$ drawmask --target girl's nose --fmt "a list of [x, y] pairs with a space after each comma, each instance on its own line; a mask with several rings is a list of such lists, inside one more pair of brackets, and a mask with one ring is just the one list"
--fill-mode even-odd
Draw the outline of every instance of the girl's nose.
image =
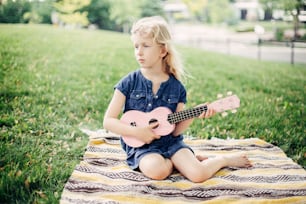
[[139, 47], [137, 51], [137, 55], [140, 55], [140, 57], [143, 53], [143, 51], [141, 47]]

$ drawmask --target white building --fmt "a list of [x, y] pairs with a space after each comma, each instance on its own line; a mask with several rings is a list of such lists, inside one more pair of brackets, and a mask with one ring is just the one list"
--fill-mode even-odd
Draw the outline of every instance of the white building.
[[261, 6], [258, 0], [236, 0], [234, 4], [234, 8], [237, 10], [238, 14], [240, 20], [247, 20], [251, 21], [262, 20], [264, 19], [264, 11]]

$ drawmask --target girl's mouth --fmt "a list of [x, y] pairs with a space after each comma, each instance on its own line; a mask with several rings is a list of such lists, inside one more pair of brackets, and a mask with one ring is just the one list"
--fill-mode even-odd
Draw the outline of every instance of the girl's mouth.
[[145, 60], [143, 59], [138, 59], [139, 64], [140, 63], [144, 63]]

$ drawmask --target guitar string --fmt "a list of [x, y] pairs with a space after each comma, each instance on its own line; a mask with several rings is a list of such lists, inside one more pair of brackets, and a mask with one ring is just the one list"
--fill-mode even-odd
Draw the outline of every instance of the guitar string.
[[199, 116], [202, 112], [207, 110], [207, 106], [206, 105], [204, 106], [198, 107], [191, 109], [186, 110], [179, 112], [173, 113], [168, 115], [168, 120], [170, 124], [174, 124], [179, 122], [185, 120], [195, 117]]
[[[207, 106], [206, 105], [204, 106], [198, 107], [191, 109], [185, 110], [180, 112], [174, 113], [168, 115], [168, 119], [169, 123], [174, 124], [183, 120], [185, 120], [194, 117], [199, 116], [202, 112], [207, 110]], [[224, 99], [214, 102], [219, 104], [220, 107], [220, 104], [224, 104]], [[226, 99], [230, 101], [228, 102], [234, 102], [232, 98], [233, 96], [228, 99], [228, 98]], [[228, 108], [223, 108], [218, 112], [222, 112]], [[239, 100], [238, 98], [238, 102], [239, 104]], [[233, 108], [232, 106], [229, 107]], [[234, 104], [233, 106], [235, 106]]]

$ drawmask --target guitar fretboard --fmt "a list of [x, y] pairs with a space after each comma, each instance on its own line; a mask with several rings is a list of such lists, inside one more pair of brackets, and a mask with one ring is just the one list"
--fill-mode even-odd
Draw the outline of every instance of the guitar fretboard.
[[196, 108], [189, 109], [174, 113], [168, 115], [168, 119], [167, 119], [170, 124], [175, 124], [182, 121], [196, 117], [198, 117], [203, 111], [207, 111], [207, 105], [203, 105], [205, 106], [196, 107]]

